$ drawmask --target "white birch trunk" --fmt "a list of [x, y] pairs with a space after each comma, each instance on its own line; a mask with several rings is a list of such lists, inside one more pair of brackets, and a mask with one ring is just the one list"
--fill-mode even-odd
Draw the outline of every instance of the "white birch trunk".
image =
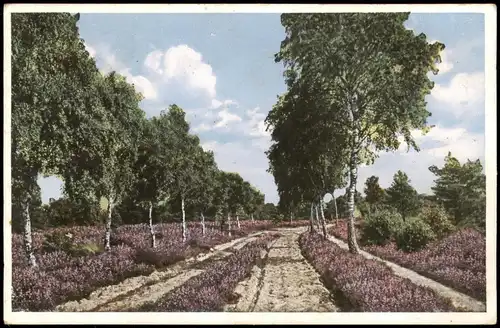
[[229, 211], [228, 213], [228, 230], [229, 234], [228, 232], [229, 237], [231, 237], [231, 216]]
[[205, 224], [205, 219], [202, 211], [201, 213], [201, 217], [202, 231], [202, 235], [205, 236], [205, 229], [206, 231]]
[[252, 212], [251, 217], [251, 221], [254, 222], [254, 216]]
[[185, 204], [184, 197], [181, 197], [181, 201], [182, 219], [182, 234], [183, 242], [186, 242], [187, 236], [186, 222], [185, 211]]
[[108, 202], [107, 211], [107, 215], [105, 227], [105, 251], [110, 251], [111, 247], [110, 243], [111, 235], [111, 227], [112, 219], [113, 203], [114, 199], [111, 197], [109, 197]]
[[311, 201], [310, 217], [310, 231], [313, 232], [314, 230], [314, 212], [313, 214], [314, 203], [312, 202]]
[[29, 208], [30, 206], [30, 198], [26, 197], [23, 204], [21, 204], [23, 208], [23, 227], [24, 225], [23, 238], [24, 248], [28, 261], [29, 265], [32, 267], [36, 267], [37, 265], [36, 259], [34, 253], [32, 240], [31, 221]]
[[359, 253], [359, 248], [357, 244], [355, 228], [354, 223], [355, 217], [354, 219], [355, 199], [355, 186], [357, 178], [357, 167], [351, 163], [350, 172], [350, 183], [348, 187], [348, 211], [349, 215], [348, 222], [348, 241], [349, 251], [356, 254]]
[[332, 195], [334, 203], [335, 215], [336, 220], [338, 220], [339, 216], [338, 215], [337, 200], [333, 194]]
[[319, 197], [319, 204], [321, 215], [321, 221], [323, 233], [324, 237], [327, 238], [328, 234], [327, 235], [326, 224], [326, 220], [324, 215], [323, 202], [323, 198]]
[[347, 187], [348, 201], [348, 241], [349, 251], [355, 254], [359, 254], [359, 248], [357, 243], [355, 227], [354, 225], [355, 195], [357, 179], [357, 154], [359, 139], [359, 128], [354, 115], [356, 111], [356, 95], [354, 95], [349, 105], [349, 112], [351, 123], [352, 133], [353, 131], [352, 139], [351, 152], [349, 162], [349, 176], [350, 182], [348, 188]]
[[151, 242], [151, 247], [154, 248], [156, 247], [156, 243], [155, 234], [152, 217], [153, 205], [151, 201], [149, 204], [149, 223]]
[[237, 222], [237, 226], [239, 230], [240, 228], [240, 222], [238, 214], [236, 217]]
[[316, 217], [315, 215], [316, 221], [315, 219], [316, 226], [318, 230], [318, 232], [321, 228], [320, 227], [320, 221], [318, 209], [318, 205], [316, 203], [315, 206], [315, 211]]

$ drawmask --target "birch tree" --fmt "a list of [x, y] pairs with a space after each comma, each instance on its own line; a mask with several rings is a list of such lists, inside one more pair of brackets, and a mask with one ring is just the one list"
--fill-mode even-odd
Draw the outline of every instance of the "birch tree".
[[215, 204], [215, 194], [218, 187], [217, 178], [218, 169], [215, 161], [213, 151], [204, 151], [200, 153], [201, 157], [199, 163], [200, 167], [199, 178], [200, 176], [199, 182], [194, 192], [193, 201], [194, 206], [197, 212], [199, 212], [201, 225], [202, 225], [202, 233], [204, 236], [206, 232], [205, 219], [205, 215]]
[[20, 210], [23, 223], [23, 240], [26, 256], [31, 267], [37, 265], [32, 244], [30, 210], [31, 197], [34, 193], [39, 175], [56, 175], [60, 177], [66, 176], [83, 165], [89, 165], [88, 156], [102, 140], [93, 136], [92, 132], [98, 132], [105, 120], [103, 108], [98, 105], [96, 86], [99, 75], [94, 61], [85, 49], [84, 43], [79, 37], [77, 23], [80, 16], [67, 13], [13, 13], [12, 18], [12, 123], [12, 147], [11, 151], [12, 181], [12, 201]]
[[101, 92], [101, 100], [109, 118], [109, 123], [105, 139], [104, 150], [101, 155], [99, 168], [93, 172], [98, 180], [97, 196], [104, 198], [107, 205], [105, 231], [105, 250], [110, 250], [111, 226], [112, 212], [115, 206], [119, 204], [130, 189], [134, 181], [134, 174], [133, 167], [137, 158], [137, 151], [138, 145], [145, 120], [145, 114], [139, 106], [139, 102], [144, 98], [136, 92], [133, 86], [127, 83], [124, 77], [112, 72], [105, 77]]
[[342, 141], [346, 148], [349, 173], [348, 200], [349, 216], [348, 241], [350, 252], [359, 253], [354, 231], [354, 197], [357, 180], [357, 169], [361, 163], [371, 164], [375, 160], [378, 151], [398, 149], [400, 142], [397, 137], [402, 136], [408, 147], [418, 151], [418, 147], [411, 134], [412, 130], [419, 129], [425, 132], [427, 128], [426, 120], [430, 114], [426, 109], [425, 96], [429, 94], [434, 85], [427, 75], [430, 71], [437, 75], [438, 70], [436, 65], [440, 60], [439, 54], [444, 48], [444, 44], [437, 42], [429, 45], [424, 34], [415, 35], [413, 31], [405, 29], [404, 22], [408, 19], [409, 13], [310, 13], [306, 14], [282, 14], [281, 21], [287, 32], [275, 61], [284, 63], [286, 70], [285, 76], [289, 87], [298, 81], [307, 85], [317, 85], [324, 95], [329, 96], [329, 105], [319, 112], [329, 112], [329, 119], [314, 127], [318, 129], [331, 129], [335, 122], [343, 126], [343, 138], [331, 142]]
[[173, 183], [176, 195], [180, 198], [181, 203], [182, 223], [182, 239], [184, 243], [187, 239], [186, 208], [186, 201], [191, 200], [196, 193], [197, 188], [201, 185], [203, 160], [203, 150], [200, 145], [199, 139], [197, 136], [189, 134], [189, 124], [185, 118], [185, 113], [178, 105], [172, 105], [169, 109], [169, 120], [172, 137], [175, 141], [176, 148], [171, 151], [171, 156], [173, 164]]
[[137, 176], [136, 184], [137, 196], [137, 201], [147, 208], [148, 214], [151, 243], [152, 248], [156, 247], [155, 231], [153, 221], [153, 211], [154, 207], [169, 201], [172, 196], [173, 176], [172, 150], [177, 146], [170, 130], [171, 126], [169, 120], [168, 111], [162, 111], [158, 117], [154, 117], [147, 121], [144, 128], [143, 136], [139, 142], [138, 157], [135, 165], [135, 169]]

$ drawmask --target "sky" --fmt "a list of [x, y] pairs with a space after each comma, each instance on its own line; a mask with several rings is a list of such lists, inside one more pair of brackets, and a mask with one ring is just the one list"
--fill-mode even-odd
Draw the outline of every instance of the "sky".
[[[185, 109], [192, 133], [199, 135], [203, 147], [214, 151], [216, 160], [220, 169], [238, 173], [265, 194], [266, 202], [278, 203], [278, 196], [273, 176], [267, 172], [268, 162], [265, 152], [269, 147], [271, 140], [264, 123], [267, 114], [281, 93], [286, 92], [282, 63], [274, 63], [274, 54], [278, 52], [285, 35], [280, 20], [280, 14], [81, 14], [79, 23], [80, 35], [101, 71], [106, 72], [114, 70], [125, 76], [146, 98], [140, 103], [149, 118], [174, 103]], [[416, 130], [414, 135], [421, 148], [421, 152], [407, 151], [404, 144], [395, 152], [381, 154], [373, 165], [360, 167], [357, 188], [362, 193], [365, 180], [372, 175], [378, 176], [382, 188], [389, 187], [396, 172], [402, 170], [407, 173], [413, 186], [421, 193], [431, 193], [434, 176], [427, 168], [432, 165], [442, 165], [449, 150], [461, 161], [480, 159], [484, 167], [485, 139], [484, 135], [485, 103], [484, 60], [485, 56], [484, 15], [461, 13], [420, 13], [411, 15], [404, 26], [418, 33], [424, 32], [430, 42], [439, 41], [446, 45], [438, 75], [429, 77], [436, 83], [431, 95], [427, 96], [428, 109], [432, 114], [428, 122], [436, 126], [424, 137]], [[39, 178], [43, 202], [60, 197], [62, 182], [55, 177]]]

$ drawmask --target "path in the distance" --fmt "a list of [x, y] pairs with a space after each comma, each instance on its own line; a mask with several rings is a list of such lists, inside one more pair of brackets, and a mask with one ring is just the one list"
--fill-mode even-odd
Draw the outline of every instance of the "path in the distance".
[[261, 254], [262, 259], [258, 265], [254, 267], [250, 278], [240, 282], [235, 291], [239, 298], [236, 304], [227, 305], [224, 311], [251, 312], [335, 312], [339, 311], [330, 297], [330, 293], [319, 280], [319, 276], [313, 268], [302, 255], [298, 241], [299, 236], [306, 228], [298, 229], [278, 229], [281, 235], [272, 245], [269, 251]]

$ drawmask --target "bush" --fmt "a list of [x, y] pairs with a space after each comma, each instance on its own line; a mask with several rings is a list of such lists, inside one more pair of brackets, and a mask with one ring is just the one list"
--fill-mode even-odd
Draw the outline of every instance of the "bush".
[[422, 220], [418, 218], [412, 218], [405, 222], [402, 227], [400, 231], [396, 234], [395, 239], [397, 247], [401, 250], [408, 252], [418, 251], [424, 248], [430, 242], [435, 239], [435, 235], [431, 227], [427, 223]]
[[283, 214], [279, 213], [280, 214], [276, 214], [272, 216], [272, 220], [273, 224], [278, 224], [285, 220], [285, 218]]
[[153, 266], [159, 269], [183, 260], [185, 259], [185, 255], [182, 253], [174, 251], [170, 251], [156, 250], [151, 248], [149, 249], [137, 249], [134, 256], [134, 260], [136, 263], [140, 263]]
[[104, 250], [103, 246], [99, 245], [95, 243], [85, 243], [87, 244], [73, 245], [70, 248], [70, 254], [73, 256], [85, 256], [96, 255], [103, 252]]
[[437, 205], [430, 205], [430, 204], [423, 207], [420, 216], [423, 221], [429, 225], [438, 238], [444, 237], [454, 231], [455, 227], [452, 225], [451, 220], [445, 209], [441, 206]]
[[73, 246], [73, 235], [70, 233], [66, 233], [62, 231], [57, 231], [55, 232], [44, 236], [45, 238], [43, 242], [43, 251], [48, 253], [58, 251], [70, 252]]
[[400, 228], [403, 221], [401, 215], [393, 210], [384, 209], [372, 214], [369, 218], [365, 219], [361, 231], [361, 241], [366, 244], [370, 244], [383, 245], [390, 241], [397, 233]]

